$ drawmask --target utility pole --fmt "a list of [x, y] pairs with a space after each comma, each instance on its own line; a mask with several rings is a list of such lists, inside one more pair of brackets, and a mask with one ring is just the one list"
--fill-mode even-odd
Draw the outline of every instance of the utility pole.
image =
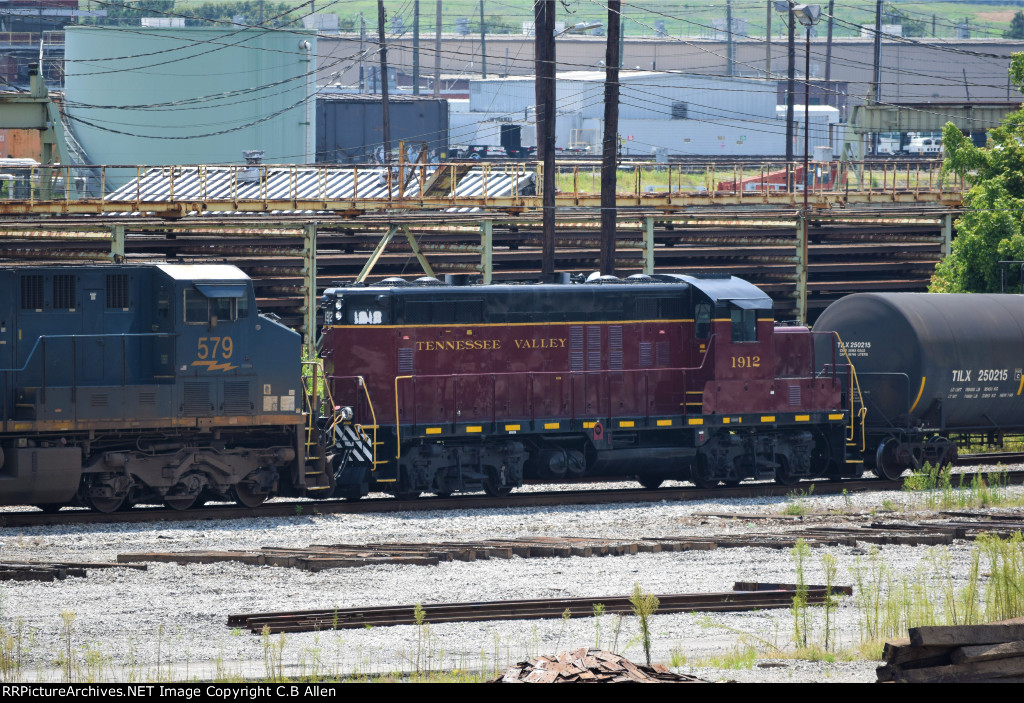
[[787, 3], [788, 27], [788, 43], [787, 50], [788, 62], [786, 108], [786, 153], [787, 171], [791, 173], [788, 186], [792, 188], [792, 176], [791, 163], [794, 157], [794, 136], [795, 76], [795, 20], [792, 0]]
[[542, 164], [542, 277], [547, 281], [553, 281], [555, 272], [555, 132], [556, 112], [554, 15], [555, 11], [555, 0], [536, 0], [534, 4], [535, 16], [535, 56], [536, 70], [535, 91], [538, 156]]
[[619, 24], [620, 24], [619, 35], [619, 61], [618, 66], [623, 69], [624, 65], [624, 45], [625, 23], [623, 22], [624, 16], [620, 5], [620, 10], [618, 14], [620, 19]]
[[420, 30], [420, 26], [419, 22], [420, 14], [419, 0], [414, 0], [413, 9], [413, 95], [420, 95], [420, 53], [419, 48]]
[[[825, 78], [826, 90], [830, 90], [829, 86], [831, 74], [831, 66], [833, 39], [833, 26], [834, 0], [829, 0], [828, 9], [827, 40], [826, 53]], [[826, 94], [825, 99], [825, 104], [828, 104], [828, 97]]]
[[772, 32], [771, 28], [773, 9], [773, 0], [768, 0], [767, 4], [766, 27], [766, 63], [765, 74], [766, 80], [771, 80], [771, 51], [771, 38]]
[[[881, 91], [880, 87], [881, 75], [881, 28], [882, 0], [876, 0], [875, 34], [874, 39], [874, 62], [873, 85], [873, 104], [879, 104]], [[879, 135], [875, 132], [872, 139], [873, 147], [872, 152], [877, 155]]]
[[727, 28], [727, 76], [734, 76], [735, 52], [733, 39], [732, 22], [732, 0], [727, 0], [726, 5], [726, 10], [727, 16], [726, 20]]
[[435, 71], [434, 90], [434, 97], [439, 99], [441, 87], [441, 69], [442, 27], [442, 0], [436, 0], [436, 7], [435, 32], [435, 46], [434, 67]]
[[391, 152], [388, 81], [387, 60], [387, 51], [385, 33], [385, 10], [383, 0], [378, 0], [378, 32], [380, 55], [380, 63], [382, 98], [382, 118], [384, 161], [385, 165], [390, 162]]
[[617, 216], [616, 201], [619, 98], [619, 39], [621, 31], [620, 10], [622, 0], [609, 0], [605, 66], [606, 70], [604, 105], [604, 130], [602, 147], [601, 194], [601, 226], [599, 270], [602, 275], [615, 275], [616, 223]]
[[360, 13], [360, 23], [359, 76], [359, 90], [360, 94], [365, 93], [365, 76], [364, 59], [366, 27], [363, 13]]
[[487, 79], [486, 56], [486, 28], [484, 16], [484, 4], [483, 0], [480, 0], [480, 31], [481, 53], [481, 76], [483, 79]]

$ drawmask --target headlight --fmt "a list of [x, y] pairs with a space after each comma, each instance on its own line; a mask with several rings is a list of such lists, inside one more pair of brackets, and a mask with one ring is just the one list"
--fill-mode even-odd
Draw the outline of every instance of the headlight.
[[343, 305], [343, 301], [339, 299], [339, 300], [336, 301], [335, 305], [335, 309], [340, 312], [342, 309]]
[[342, 407], [339, 411], [339, 415], [343, 421], [350, 421], [353, 416], [353, 411], [351, 407]]

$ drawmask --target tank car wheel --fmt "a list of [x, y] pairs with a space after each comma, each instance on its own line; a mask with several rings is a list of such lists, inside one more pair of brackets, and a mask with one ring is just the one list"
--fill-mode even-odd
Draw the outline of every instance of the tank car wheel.
[[244, 507], [255, 508], [264, 503], [269, 498], [269, 494], [256, 491], [242, 484], [237, 484], [230, 489], [230, 494], [232, 501]]
[[58, 512], [64, 506], [61, 504], [54, 504], [37, 504], [36, 507], [44, 513], [49, 514], [53, 514]]
[[663, 478], [649, 475], [639, 475], [634, 478], [647, 490], [654, 490], [660, 487], [664, 480]]
[[199, 501], [199, 496], [191, 496], [169, 497], [164, 496], [164, 505], [173, 510], [182, 511], [190, 509], [196, 506]]
[[899, 446], [899, 442], [894, 438], [890, 438], [885, 440], [881, 443], [876, 451], [876, 457], [875, 466], [872, 470], [875, 475], [881, 479], [894, 481], [899, 479], [905, 468], [897, 463], [897, 453]]

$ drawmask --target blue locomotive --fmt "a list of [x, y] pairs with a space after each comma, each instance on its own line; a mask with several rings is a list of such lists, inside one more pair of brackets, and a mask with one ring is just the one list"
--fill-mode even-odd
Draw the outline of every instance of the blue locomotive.
[[259, 505], [271, 494], [326, 496], [333, 488], [309, 413], [300, 370], [300, 337], [294, 331], [257, 312], [251, 280], [234, 265], [162, 265], [9, 267], [0, 273], [0, 504], [30, 504], [49, 510], [76, 503], [107, 513], [139, 503], [161, 502], [176, 509], [188, 509], [208, 499], [230, 499], [247, 506]]

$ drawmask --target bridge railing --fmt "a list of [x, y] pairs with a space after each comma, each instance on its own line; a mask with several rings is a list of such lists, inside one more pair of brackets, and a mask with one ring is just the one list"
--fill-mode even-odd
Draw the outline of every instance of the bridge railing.
[[[89, 208], [67, 207], [69, 211], [125, 212], [153, 210], [158, 203], [219, 204], [218, 210], [341, 209], [338, 203], [359, 204], [359, 209], [387, 208], [536, 207], [541, 195], [541, 165], [534, 162], [476, 162], [333, 165], [144, 166], [126, 165], [45, 166], [13, 163], [0, 164], [0, 213], [27, 212], [57, 203], [92, 204]], [[805, 174], [803, 162], [727, 163], [705, 162], [675, 164], [635, 162], [619, 166], [616, 190], [621, 203], [638, 206], [660, 203], [763, 201], [800, 203], [805, 189], [814, 200], [847, 198], [940, 200], [959, 196], [964, 187], [961, 177], [942, 173], [941, 160], [895, 161], [810, 162]], [[600, 202], [600, 165], [593, 163], [558, 164], [556, 199], [559, 205], [594, 206]]]

